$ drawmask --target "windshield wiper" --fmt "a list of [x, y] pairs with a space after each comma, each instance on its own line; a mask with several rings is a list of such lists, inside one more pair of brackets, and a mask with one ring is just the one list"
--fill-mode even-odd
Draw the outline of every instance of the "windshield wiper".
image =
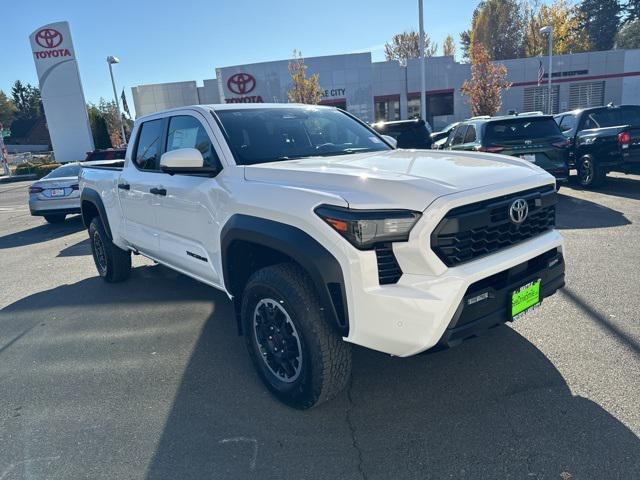
[[349, 148], [337, 151], [331, 152], [326, 152], [318, 155], [321, 156], [329, 156], [346, 155], [356, 153], [361, 153], [365, 152], [376, 151], [377, 150], [365, 147], [358, 147], [354, 148]]

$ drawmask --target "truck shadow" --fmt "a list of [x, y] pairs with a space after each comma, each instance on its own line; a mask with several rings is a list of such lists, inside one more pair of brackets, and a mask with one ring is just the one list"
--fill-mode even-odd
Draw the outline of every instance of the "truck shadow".
[[[96, 334], [108, 329], [119, 337], [118, 357], [136, 355], [150, 325], [157, 325], [168, 346], [184, 342], [181, 336], [197, 337], [189, 358], [169, 367], [159, 361], [156, 371], [106, 371], [102, 375], [127, 375], [127, 385], [138, 385], [138, 389], [97, 393], [114, 396], [127, 405], [139, 405], [126, 437], [152, 445], [153, 454], [146, 466], [134, 466], [126, 453], [130, 446], [108, 441], [90, 443], [101, 463], [130, 465], [149, 479], [182, 479], [379, 478], [558, 478], [567, 471], [575, 478], [640, 478], [640, 439], [622, 423], [593, 401], [572, 395], [561, 374], [539, 349], [509, 327], [500, 327], [457, 348], [433, 354], [400, 359], [354, 346], [353, 380], [347, 392], [313, 410], [302, 412], [283, 406], [266, 391], [255, 374], [246, 353], [243, 339], [237, 335], [230, 302], [225, 295], [160, 266], [134, 268], [133, 280], [145, 288], [132, 288], [132, 283], [106, 284], [95, 277], [27, 297], [0, 310], [0, 348], [8, 342], [7, 352], [35, 333], [22, 331], [44, 322], [60, 322], [59, 327], [78, 334], [75, 349], [93, 351], [92, 341], [109, 342], [110, 337]], [[149, 412], [143, 392], [160, 377], [166, 383], [175, 373], [177, 389], [164, 387], [171, 408], [157, 416], [166, 420], [158, 439], [144, 419]], [[185, 303], [214, 306], [213, 312], [194, 319], [185, 314]], [[95, 372], [89, 371], [89, 379], [70, 378], [77, 396], [82, 394], [83, 382], [94, 385]], [[49, 408], [53, 411], [67, 397], [50, 392]], [[69, 454], [78, 448], [73, 437], [56, 431], [57, 438], [69, 438]], [[105, 432], [117, 430], [108, 417], [99, 419]], [[48, 365], [62, 360], [50, 348], [45, 354]], [[149, 324], [143, 325], [143, 312], [154, 311]], [[38, 355], [23, 349], [20, 354], [25, 363], [30, 362], [26, 354]], [[171, 337], [187, 321], [190, 327]], [[83, 464], [86, 472], [94, 466]], [[90, 426], [99, 420], [89, 418]]]
[[608, 195], [637, 200], [640, 199], [640, 176], [636, 175], [621, 175], [612, 176], [610, 173], [602, 186], [592, 189], [585, 189], [579, 186], [576, 181], [572, 181], [570, 188], [580, 191], [588, 191], [592, 190], [599, 193]]
[[43, 223], [37, 226], [0, 237], [0, 249], [5, 249], [42, 243], [48, 241], [79, 232], [85, 228], [80, 215], [72, 215], [65, 222], [58, 224], [49, 224], [42, 220]]
[[581, 229], [614, 227], [628, 225], [632, 223], [623, 213], [600, 204], [591, 201], [560, 193], [558, 196], [559, 201], [556, 207], [556, 227], [559, 229]]
[[62, 257], [83, 256], [92, 254], [89, 238], [87, 238], [75, 244], [67, 246], [58, 253], [57, 257]]

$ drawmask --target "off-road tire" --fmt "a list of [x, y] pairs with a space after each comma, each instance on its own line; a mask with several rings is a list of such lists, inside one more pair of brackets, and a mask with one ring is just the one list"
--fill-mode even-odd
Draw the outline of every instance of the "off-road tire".
[[578, 160], [576, 166], [578, 177], [578, 183], [584, 188], [595, 188], [600, 186], [606, 181], [606, 171], [599, 166], [597, 162], [593, 160], [590, 156], [586, 155]]
[[[243, 330], [248, 350], [258, 374], [268, 389], [282, 402], [296, 409], [307, 409], [320, 404], [334, 397], [345, 388], [349, 381], [351, 370], [351, 352], [350, 345], [342, 340], [338, 333], [333, 330], [325, 318], [318, 296], [308, 275], [295, 264], [285, 263], [264, 268], [254, 273], [245, 287], [241, 302], [241, 315]], [[264, 345], [259, 347], [257, 328], [254, 324], [254, 318], [257, 314], [260, 302], [274, 300], [285, 310], [297, 333], [301, 350], [301, 360], [297, 378], [286, 382], [277, 376], [268, 365], [267, 356]]]
[[53, 224], [60, 223], [64, 222], [66, 218], [66, 214], [52, 214], [50, 215], [44, 215], [44, 219], [49, 223]]
[[106, 282], [113, 283], [123, 281], [128, 277], [131, 269], [131, 256], [130, 252], [120, 248], [113, 243], [107, 234], [102, 222], [99, 217], [94, 217], [91, 222], [89, 228], [89, 234], [92, 252], [95, 264], [99, 274]]

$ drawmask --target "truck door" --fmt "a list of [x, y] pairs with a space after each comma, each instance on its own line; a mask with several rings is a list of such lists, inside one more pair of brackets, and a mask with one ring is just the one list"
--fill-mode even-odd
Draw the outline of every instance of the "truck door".
[[156, 208], [159, 204], [161, 196], [157, 194], [166, 175], [159, 172], [159, 163], [164, 120], [160, 119], [145, 121], [137, 130], [137, 136], [131, 158], [122, 171], [118, 184], [118, 195], [123, 214], [125, 237], [129, 244], [141, 252], [157, 259], [159, 246]]
[[[165, 263], [214, 285], [221, 286], [220, 245], [220, 229], [227, 194], [219, 185], [217, 177], [194, 174], [166, 174], [162, 182], [167, 192], [161, 201], [161, 205], [158, 209], [158, 228], [160, 237], [160, 260]], [[219, 154], [220, 149], [210, 128], [205, 119], [196, 111], [186, 110], [168, 118], [165, 152], [183, 148], [196, 148], [202, 153], [205, 167], [218, 167], [218, 172], [222, 170]]]

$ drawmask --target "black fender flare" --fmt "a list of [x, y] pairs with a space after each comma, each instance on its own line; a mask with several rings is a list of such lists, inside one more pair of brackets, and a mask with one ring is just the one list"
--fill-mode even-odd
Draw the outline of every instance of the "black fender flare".
[[315, 287], [327, 319], [341, 336], [348, 336], [349, 325], [345, 286], [342, 269], [338, 261], [326, 248], [304, 231], [296, 227], [272, 220], [241, 214], [235, 214], [228, 219], [221, 232], [222, 273], [227, 290], [237, 299], [239, 292], [234, 292], [231, 277], [231, 268], [228, 252], [235, 241], [241, 241], [254, 244], [274, 250], [289, 257], [297, 263], [307, 272]]
[[113, 238], [105, 208], [102, 199], [96, 190], [89, 188], [83, 188], [81, 195], [81, 212], [84, 226], [88, 228], [92, 218], [94, 217], [84, 210], [87, 202], [93, 205], [97, 210], [108, 237], [111, 241]]

